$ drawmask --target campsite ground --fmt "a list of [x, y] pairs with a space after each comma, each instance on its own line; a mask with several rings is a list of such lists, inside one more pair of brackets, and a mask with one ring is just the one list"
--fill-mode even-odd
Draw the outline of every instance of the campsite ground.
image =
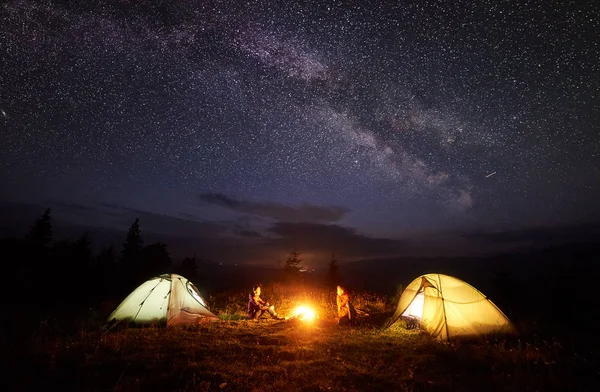
[[437, 342], [419, 331], [407, 330], [401, 322], [384, 331], [377, 328], [393, 307], [395, 299], [368, 293], [356, 293], [355, 304], [371, 315], [362, 314], [359, 326], [339, 327], [334, 322], [334, 302], [331, 293], [316, 289], [293, 290], [289, 287], [274, 285], [264, 290], [283, 314], [290, 315], [296, 305], [306, 303], [318, 310], [319, 318], [310, 323], [293, 318], [286, 321], [266, 319], [257, 322], [244, 320], [246, 292], [226, 292], [209, 298], [211, 309], [223, 319], [195, 325], [164, 328], [114, 328], [105, 332], [98, 328], [115, 304], [107, 304], [77, 318], [54, 315], [14, 332], [10, 342], [6, 337], [3, 346], [4, 370], [13, 377], [2, 379], [10, 384], [5, 390], [37, 390], [56, 387], [62, 390], [93, 391], [270, 391], [497, 391], [554, 391], [593, 390], [598, 376], [596, 365], [570, 341], [527, 332], [516, 338], [446, 344]]

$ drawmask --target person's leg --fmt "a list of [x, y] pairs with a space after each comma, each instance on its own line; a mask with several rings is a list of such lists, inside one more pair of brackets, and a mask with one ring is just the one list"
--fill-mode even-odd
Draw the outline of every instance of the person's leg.
[[338, 325], [343, 326], [348, 325], [350, 323], [350, 319], [349, 319], [348, 315], [346, 315], [338, 319]]
[[254, 320], [257, 320], [263, 315], [264, 311], [260, 309], [259, 310], [258, 309], [254, 315]]
[[284, 319], [284, 317], [279, 316], [277, 312], [275, 311], [273, 306], [270, 306], [268, 310], [270, 315], [274, 318], [280, 320]]
[[350, 321], [355, 322], [357, 319], [357, 312], [354, 306], [350, 303], [349, 304]]

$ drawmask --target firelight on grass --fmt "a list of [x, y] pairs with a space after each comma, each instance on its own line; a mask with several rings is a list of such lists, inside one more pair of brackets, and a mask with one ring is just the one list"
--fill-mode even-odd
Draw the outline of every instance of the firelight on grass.
[[310, 308], [306, 306], [300, 306], [296, 308], [294, 312], [294, 316], [299, 319], [305, 321], [310, 321], [314, 320], [315, 316], [316, 316], [314, 311]]

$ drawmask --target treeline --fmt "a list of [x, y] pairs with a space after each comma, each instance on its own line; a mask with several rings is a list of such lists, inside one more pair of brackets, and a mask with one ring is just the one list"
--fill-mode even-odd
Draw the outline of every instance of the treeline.
[[96, 254], [92, 251], [93, 238], [85, 231], [77, 238], [66, 240], [56, 240], [53, 235], [53, 221], [50, 207], [42, 215], [31, 224], [27, 233], [21, 237], [5, 238], [0, 240], [0, 254], [4, 254], [4, 271], [9, 273], [8, 282], [1, 286], [6, 298], [11, 298], [11, 303], [16, 305], [23, 304], [50, 307], [69, 305], [94, 306], [104, 301], [120, 301], [145, 280], [164, 273], [179, 273], [199, 285], [214, 288], [230, 289], [232, 285], [242, 287], [273, 281], [322, 283], [330, 287], [342, 284], [338, 261], [333, 252], [324, 276], [314, 274], [303, 266], [298, 250], [291, 251], [278, 273], [270, 274], [262, 270], [255, 275], [252, 271], [257, 268], [248, 269], [244, 266], [222, 266], [204, 259], [196, 259], [195, 255], [186, 258], [180, 263], [173, 263], [166, 244], [161, 242], [144, 244], [139, 218], [134, 220], [124, 237], [123, 244], [106, 246]]
[[8, 281], [2, 286], [5, 292], [5, 299], [10, 298], [11, 304], [34, 304], [43, 306], [70, 305], [90, 305], [112, 299], [121, 299], [145, 280], [151, 277], [168, 272], [175, 272], [193, 278], [196, 273], [196, 265], [193, 259], [188, 258], [175, 269], [166, 244], [160, 242], [144, 244], [138, 218], [134, 221], [125, 236], [120, 248], [113, 245], [105, 247], [97, 254], [92, 253], [92, 237], [85, 231], [77, 239], [56, 241], [53, 237], [53, 228], [51, 210], [47, 209], [31, 226], [27, 234], [19, 238], [7, 238], [1, 240], [0, 250], [4, 255], [4, 271], [9, 272]]

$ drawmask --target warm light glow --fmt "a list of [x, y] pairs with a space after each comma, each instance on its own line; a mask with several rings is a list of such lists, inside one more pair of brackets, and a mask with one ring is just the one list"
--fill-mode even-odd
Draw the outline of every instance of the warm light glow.
[[423, 315], [423, 311], [424, 301], [425, 297], [423, 292], [421, 292], [415, 297], [413, 301], [407, 309], [403, 314], [403, 316], [408, 316], [415, 317], [419, 319], [422, 319]]
[[301, 320], [306, 321], [312, 321], [315, 317], [315, 313], [313, 310], [306, 306], [300, 306], [295, 309], [294, 313], [295, 317]]

